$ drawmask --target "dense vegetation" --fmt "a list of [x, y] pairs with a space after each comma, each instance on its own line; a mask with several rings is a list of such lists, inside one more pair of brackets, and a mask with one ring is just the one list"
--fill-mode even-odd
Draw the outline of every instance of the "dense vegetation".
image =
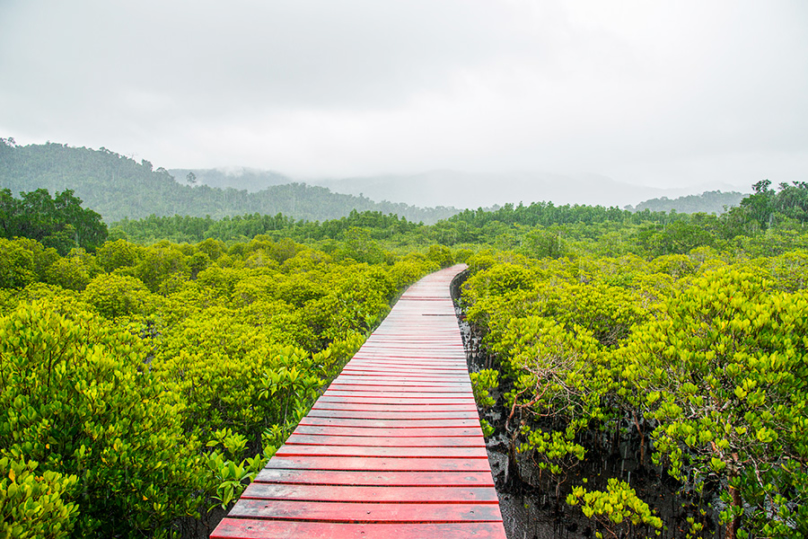
[[[288, 240], [261, 236], [228, 245], [211, 239], [191, 245], [162, 241], [147, 247], [122, 240], [107, 242], [93, 253], [74, 248], [65, 257], [31, 239], [0, 239], [0, 313], [0, 523], [0, 535], [15, 537], [165, 537], [177, 532], [187, 536], [210, 532], [209, 508], [231, 503], [308, 410], [318, 394], [389, 310], [389, 305], [403, 286], [451, 261], [444, 251], [398, 256], [368, 242], [337, 242], [329, 253]], [[355, 260], [379, 252], [373, 263]]]
[[[511, 253], [472, 256], [473, 275], [467, 283], [468, 318], [486, 333], [485, 342], [498, 361], [497, 368], [475, 375], [481, 389], [502, 385], [507, 421], [504, 430], [510, 441], [513, 459], [529, 459], [562, 481], [591, 448], [628, 441], [641, 464], [664, 466], [704, 514], [692, 524], [695, 536], [709, 522], [708, 509], [716, 509], [729, 530], [737, 529], [754, 537], [803, 537], [808, 531], [806, 458], [808, 454], [808, 335], [807, 252], [797, 251], [776, 256], [737, 260], [737, 256], [705, 247], [688, 255], [667, 255], [645, 260], [632, 255], [533, 260]], [[626, 515], [613, 514], [613, 525], [619, 525]], [[650, 522], [651, 513], [644, 513], [639, 521]]]
[[9, 189], [0, 189], [0, 237], [9, 239], [20, 237], [36, 240], [46, 247], [51, 247], [63, 255], [75, 247], [93, 250], [107, 239], [107, 227], [102, 221], [100, 215], [89, 209], [81, 208], [82, 201], [69, 190], [57, 194], [52, 198], [47, 190], [43, 189], [21, 194], [19, 199], [13, 197]]
[[55, 143], [21, 146], [8, 139], [0, 139], [0, 188], [10, 189], [14, 195], [43, 188], [53, 192], [71, 189], [91, 209], [99, 213], [108, 222], [145, 218], [153, 214], [159, 217], [177, 215], [215, 218], [247, 214], [275, 215], [279, 213], [298, 219], [325, 220], [346, 216], [351, 210], [393, 213], [414, 221], [434, 222], [452, 215], [457, 210], [442, 207], [427, 209], [389, 202], [375, 202], [365, 197], [333, 193], [327, 188], [296, 183], [274, 185], [253, 193], [244, 190], [214, 188], [204, 184], [188, 185], [185, 176], [176, 181], [163, 167], [155, 169], [146, 159], [139, 162], [106, 149], [75, 148]]
[[[641, 500], [627, 481], [595, 476], [585, 485], [575, 473], [592, 452], [621, 450], [635, 456], [641, 468], [659, 469], [678, 481], [681, 499], [689, 505], [689, 518], [683, 536], [713, 537], [716, 522], [723, 526], [725, 537], [804, 537], [808, 535], [808, 260], [805, 204], [808, 184], [781, 185], [776, 193], [766, 181], [755, 184], [755, 193], [722, 218], [709, 219], [704, 215], [652, 226], [626, 225], [612, 242], [600, 224], [577, 229], [577, 236], [566, 241], [563, 248], [543, 249], [540, 257], [532, 257], [532, 248], [482, 252], [470, 257], [471, 274], [463, 293], [469, 319], [480, 333], [494, 364], [472, 376], [479, 403], [486, 407], [502, 405], [506, 419], [497, 434], [508, 439], [512, 475], [519, 475], [519, 462], [529, 462], [552, 476], [558, 495], [599, 523], [601, 535], [649, 535], [664, 528], [675, 537], [677, 526], [660, 518], [658, 499]], [[647, 240], [672, 228], [679, 229], [687, 248], [668, 249], [665, 242]], [[597, 230], [589, 237], [579, 231]]]
[[[92, 241], [75, 234], [78, 199], [69, 190], [51, 197], [41, 191], [3, 199], [6, 209], [22, 204], [18, 217], [44, 207], [54, 229], [41, 237], [21, 227], [0, 240], [0, 519], [4, 535], [33, 537], [186, 536], [209, 530], [212, 507], [227, 506], [311, 406], [317, 395], [383, 316], [402, 287], [441, 266], [466, 259], [471, 266], [463, 297], [469, 318], [491, 356], [489, 368], [472, 376], [481, 406], [503, 406], [507, 418], [497, 434], [507, 436], [513, 462], [532, 462], [555, 480], [563, 500], [600, 524], [599, 533], [648, 532], [674, 526], [656, 511], [656, 500], [642, 499], [626, 481], [594, 477], [587, 484], [575, 483], [575, 468], [596, 446], [624, 445], [646, 466], [672, 477], [692, 516], [686, 534], [708, 537], [717, 522], [735, 537], [800, 537], [808, 534], [807, 389], [808, 183], [778, 186], [762, 180], [737, 207], [722, 215], [684, 214], [540, 203], [464, 212], [429, 227], [382, 212], [355, 212], [323, 223], [254, 213], [225, 219], [173, 216], [120, 221]], [[97, 213], [80, 214], [98, 224]]]
[[164, 239], [180, 242], [197, 242], [206, 239], [214, 239], [222, 241], [243, 240], [262, 234], [278, 239], [289, 238], [299, 241], [344, 239], [346, 232], [353, 228], [360, 228], [375, 240], [396, 238], [399, 243], [414, 240], [413, 236], [429, 229], [423, 225], [411, 222], [392, 214], [368, 211], [360, 213], [353, 209], [348, 216], [323, 222], [296, 220], [280, 214], [274, 216], [257, 214], [222, 218], [218, 221], [207, 217], [203, 218], [186, 216], [160, 217], [151, 216], [140, 220], [123, 220], [112, 224], [111, 233], [113, 237], [120, 237], [141, 243], [151, 243]]
[[744, 194], [737, 192], [708, 191], [698, 195], [687, 195], [672, 199], [665, 197], [651, 199], [641, 202], [635, 207], [626, 208], [635, 211], [648, 210], [654, 212], [660, 211], [667, 212], [674, 211], [678, 213], [710, 213], [721, 214], [729, 208], [738, 206], [740, 201], [744, 198]]

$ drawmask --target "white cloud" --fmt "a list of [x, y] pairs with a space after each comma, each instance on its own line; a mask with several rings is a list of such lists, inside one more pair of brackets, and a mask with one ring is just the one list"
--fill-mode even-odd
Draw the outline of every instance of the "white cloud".
[[618, 180], [682, 186], [706, 179], [743, 182], [770, 169], [790, 181], [808, 166], [808, 103], [808, 10], [798, 1], [679, 1], [519, 0], [277, 1], [239, 0], [231, 2], [146, 0], [128, 3], [88, 0], [76, 2], [6, 0], [0, 7], [0, 134], [25, 142], [51, 140], [132, 153], [166, 167], [243, 166], [269, 168], [301, 176], [416, 172], [440, 167], [471, 171], [524, 170], [607, 174]]

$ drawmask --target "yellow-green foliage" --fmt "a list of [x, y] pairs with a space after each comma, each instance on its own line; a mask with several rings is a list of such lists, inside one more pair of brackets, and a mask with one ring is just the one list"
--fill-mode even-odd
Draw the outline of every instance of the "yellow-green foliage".
[[104, 523], [115, 522], [116, 533], [127, 535], [157, 532], [176, 514], [193, 514], [198, 482], [193, 471], [201, 457], [197, 440], [182, 431], [181, 404], [173, 393], [165, 392], [144, 367], [145, 351], [141, 343], [127, 332], [110, 327], [87, 313], [77, 312], [70, 318], [60, 315], [43, 303], [21, 304], [12, 314], [0, 321], [0, 447], [5, 455], [17, 455], [39, 463], [41, 470], [79, 477], [79, 482], [66, 489], [66, 497], [80, 507], [75, 533], [86, 536], [110, 530]]
[[35, 270], [34, 257], [33, 253], [23, 247], [18, 240], [8, 240], [4, 238], [0, 238], [0, 287], [7, 288], [21, 288], [35, 281], [37, 277]]
[[101, 274], [88, 283], [83, 297], [100, 315], [112, 320], [121, 317], [145, 314], [152, 310], [154, 300], [142, 282], [133, 277], [115, 274]]
[[195, 245], [161, 242], [145, 248], [120, 240], [100, 246], [96, 254], [75, 250], [63, 258], [30, 240], [0, 240], [0, 357], [0, 469], [0, 524], [14, 536], [47, 537], [170, 537], [179, 517], [206, 518], [210, 507], [232, 503], [311, 406], [319, 392], [363, 342], [367, 333], [386, 315], [399, 290], [439, 266], [426, 255], [398, 256], [383, 252], [360, 233], [354, 233], [341, 258], [286, 240], [273, 241], [265, 236], [229, 247], [212, 239]]
[[507, 425], [524, 457], [536, 460], [538, 465], [560, 475], [586, 454], [576, 437], [583, 429], [617, 430], [626, 420], [641, 440], [653, 440], [653, 460], [690, 489], [701, 490], [705, 484], [723, 485], [724, 509], [720, 518], [727, 524], [740, 519], [739, 537], [796, 537], [808, 534], [808, 294], [804, 283], [807, 252], [798, 251], [772, 257], [732, 262], [733, 256], [702, 247], [687, 255], [668, 255], [645, 261], [631, 255], [619, 258], [591, 257], [532, 260], [508, 253], [481, 253], [470, 258], [473, 274], [466, 282], [464, 296], [470, 321], [485, 332], [484, 344], [499, 362], [509, 415]]
[[110, 273], [119, 270], [134, 267], [140, 259], [142, 251], [141, 247], [121, 239], [120, 240], [108, 242], [96, 250], [96, 258], [99, 265], [105, 272]]
[[[618, 530], [627, 529], [632, 532], [630, 525], [634, 527], [646, 525], [659, 530], [664, 526], [662, 520], [654, 514], [650, 507], [637, 496], [635, 491], [626, 483], [614, 478], [608, 480], [607, 491], [589, 491], [581, 486], [575, 487], [567, 498], [567, 503], [573, 506], [581, 505], [582, 512], [589, 518], [593, 518], [601, 522], [611, 535], [616, 537]], [[603, 538], [602, 532], [596, 532], [596, 537]], [[635, 531], [631, 536], [637, 535]], [[661, 533], [656, 531], [656, 536]]]
[[490, 407], [494, 405], [495, 401], [489, 393], [498, 386], [498, 382], [499, 372], [493, 369], [484, 369], [478, 372], [474, 372], [470, 373], [470, 377], [472, 385], [474, 397], [478, 404], [483, 407]]
[[395, 262], [389, 270], [389, 274], [395, 287], [400, 288], [418, 279], [418, 275], [422, 275], [426, 272], [436, 271], [440, 269], [438, 265], [432, 261], [416, 255], [409, 255]]
[[84, 290], [98, 270], [95, 264], [94, 256], [89, 255], [82, 249], [72, 249], [68, 256], [57, 260], [45, 270], [45, 281], [51, 284], [67, 289], [79, 291]]
[[427, 257], [436, 263], [441, 267], [448, 267], [454, 265], [454, 258], [452, 252], [448, 247], [441, 245], [431, 245], [427, 252]]
[[[757, 511], [744, 516], [754, 524], [764, 526], [766, 534], [789, 535], [789, 527], [784, 523], [793, 517], [793, 503], [804, 503], [807, 493], [805, 461], [808, 456], [808, 354], [808, 295], [803, 291], [791, 294], [773, 290], [773, 283], [755, 275], [727, 268], [693, 279], [691, 286], [667, 300], [663, 316], [638, 329], [635, 335], [614, 357], [623, 367], [619, 387], [640, 386], [647, 395], [645, 403], [638, 403], [647, 416], [661, 422], [653, 434], [658, 460], [667, 464], [674, 477], [693, 480], [710, 475], [725, 477]], [[745, 515], [742, 507], [732, 504], [721, 516], [726, 521]]]
[[38, 463], [32, 461], [16, 460], [3, 456], [0, 460], [0, 536], [9, 538], [30, 539], [56, 539], [67, 537], [71, 532], [78, 507], [75, 503], [66, 502], [63, 498], [67, 492], [75, 488], [78, 478], [74, 475], [67, 476], [51, 471], [37, 473]]
[[[486, 408], [495, 405], [496, 401], [490, 393], [493, 390], [498, 387], [498, 382], [499, 372], [493, 369], [484, 369], [478, 372], [474, 372], [470, 373], [470, 377], [474, 396], [479, 407]], [[485, 419], [481, 419], [481, 427], [485, 436], [491, 436], [495, 430]]]

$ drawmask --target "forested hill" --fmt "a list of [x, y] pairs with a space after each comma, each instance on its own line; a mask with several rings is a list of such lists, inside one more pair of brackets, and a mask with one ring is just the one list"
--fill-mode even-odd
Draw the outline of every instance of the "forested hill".
[[653, 212], [667, 212], [674, 210], [678, 213], [709, 213], [722, 214], [729, 208], [738, 206], [745, 195], [739, 192], [724, 192], [720, 191], [708, 191], [698, 195], [689, 195], [671, 199], [664, 197], [651, 199], [640, 203], [634, 208], [628, 207], [631, 211], [638, 211], [649, 210]]
[[235, 168], [231, 170], [207, 169], [169, 169], [169, 173], [179, 182], [194, 185], [206, 185], [210, 187], [226, 189], [230, 188], [252, 192], [257, 192], [272, 186], [294, 183], [294, 180], [282, 174], [272, 171], [243, 168]]
[[57, 143], [21, 146], [0, 138], [0, 188], [10, 188], [15, 195], [45, 187], [52, 193], [72, 189], [84, 202], [84, 206], [100, 213], [107, 222], [156, 216], [184, 215], [202, 217], [208, 215], [216, 219], [228, 216], [259, 213], [265, 215], [283, 214], [296, 219], [319, 220], [335, 219], [349, 215], [352, 210], [393, 213], [412, 221], [432, 223], [457, 213], [457, 209], [441, 207], [424, 209], [400, 203], [375, 202], [365, 197], [333, 193], [327, 188], [297, 183], [271, 186], [253, 194], [245, 190], [212, 188], [206, 185], [190, 186], [185, 177], [179, 182], [164, 168], [155, 169], [146, 159], [139, 162], [106, 149], [77, 148]]

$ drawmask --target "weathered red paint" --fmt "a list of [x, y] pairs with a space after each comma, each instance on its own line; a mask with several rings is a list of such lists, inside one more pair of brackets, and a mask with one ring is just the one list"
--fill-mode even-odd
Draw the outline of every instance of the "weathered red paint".
[[506, 539], [469, 378], [462, 343], [448, 291], [449, 281], [463, 268], [455, 267], [433, 274], [407, 290], [381, 326], [371, 336], [253, 482], [210, 537], [214, 538], [269, 539], [301, 538], [320, 539], [461, 539]]

